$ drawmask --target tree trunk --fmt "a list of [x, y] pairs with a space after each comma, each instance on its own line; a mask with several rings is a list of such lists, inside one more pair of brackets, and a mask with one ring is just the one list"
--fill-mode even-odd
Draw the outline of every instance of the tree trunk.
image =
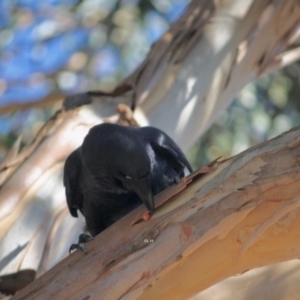
[[223, 279], [250, 269], [299, 257], [300, 253], [300, 218], [299, 214], [300, 200], [300, 163], [300, 127], [270, 141], [249, 149], [237, 156], [217, 164], [214, 171], [200, 179], [195, 179], [184, 190], [157, 209], [150, 221], [146, 221], [131, 227], [132, 222], [138, 214], [138, 210], [133, 212], [97, 236], [94, 242], [87, 244], [88, 255], [77, 251], [16, 295], [13, 299], [39, 299], [40, 295], [45, 299], [108, 299], [185, 299]]

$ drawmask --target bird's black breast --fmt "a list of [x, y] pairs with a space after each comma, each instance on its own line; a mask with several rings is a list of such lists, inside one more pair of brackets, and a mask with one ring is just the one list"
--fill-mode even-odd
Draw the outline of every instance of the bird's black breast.
[[93, 194], [87, 190], [84, 195], [85, 200], [83, 204], [83, 214], [86, 220], [86, 225], [89, 232], [94, 236], [96, 235], [111, 225], [124, 216], [137, 207], [142, 204], [142, 203], [136, 194], [130, 192], [119, 194], [103, 192], [99, 189], [97, 195]]

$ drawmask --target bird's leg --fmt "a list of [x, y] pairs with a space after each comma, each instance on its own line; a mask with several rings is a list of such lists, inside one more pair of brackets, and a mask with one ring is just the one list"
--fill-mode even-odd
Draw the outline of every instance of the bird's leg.
[[87, 232], [80, 234], [78, 239], [78, 243], [76, 244], [72, 244], [69, 249], [69, 254], [75, 250], [79, 249], [85, 253], [86, 255], [87, 253], [87, 251], [85, 249], [85, 243], [86, 243], [94, 239], [92, 235], [88, 232]]

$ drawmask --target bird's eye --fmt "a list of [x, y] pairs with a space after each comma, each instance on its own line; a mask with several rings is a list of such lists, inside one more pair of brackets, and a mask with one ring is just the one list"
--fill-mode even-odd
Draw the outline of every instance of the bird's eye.
[[127, 175], [126, 176], [125, 175], [126, 179], [132, 179], [132, 177]]

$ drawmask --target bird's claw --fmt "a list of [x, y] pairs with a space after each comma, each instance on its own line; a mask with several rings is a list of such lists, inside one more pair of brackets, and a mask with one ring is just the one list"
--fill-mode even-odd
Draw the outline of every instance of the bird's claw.
[[69, 254], [70, 254], [74, 251], [78, 249], [79, 249], [85, 253], [86, 255], [87, 253], [85, 249], [84, 243], [80, 244], [79, 243], [77, 244], [72, 244], [69, 249]]
[[89, 233], [83, 233], [79, 235], [78, 242], [77, 244], [72, 244], [69, 249], [69, 254], [70, 254], [74, 251], [78, 249], [80, 249], [83, 253], [87, 254], [87, 252], [85, 248], [85, 243], [86, 243], [94, 239], [93, 236]]

